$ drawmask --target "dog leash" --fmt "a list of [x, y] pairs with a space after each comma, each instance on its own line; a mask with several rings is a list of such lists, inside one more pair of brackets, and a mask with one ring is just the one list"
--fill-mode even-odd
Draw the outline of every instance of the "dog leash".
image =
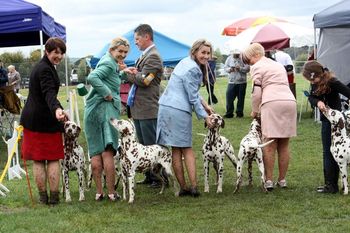
[[[26, 158], [25, 160], [22, 154], [21, 158], [23, 159], [23, 163], [26, 175], [26, 179], [28, 187], [29, 193], [30, 198], [32, 203], [32, 207], [36, 206], [35, 205], [33, 198], [32, 191], [30, 183], [28, 169], [27, 170]], [[20, 138], [21, 140], [21, 135], [23, 130], [23, 126], [21, 125], [20, 125], [16, 128], [18, 131], [18, 138], [17, 142], [18, 142]]]

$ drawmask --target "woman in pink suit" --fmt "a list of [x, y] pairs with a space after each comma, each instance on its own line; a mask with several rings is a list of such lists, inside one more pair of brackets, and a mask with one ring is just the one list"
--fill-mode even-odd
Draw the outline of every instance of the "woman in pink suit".
[[251, 74], [253, 81], [252, 104], [252, 111], [251, 116], [256, 117], [259, 113], [261, 117], [262, 136], [264, 141], [268, 141], [274, 139], [274, 141], [263, 149], [264, 155], [263, 159], [264, 161], [266, 181], [265, 186], [270, 192], [274, 186], [273, 179], [273, 173], [276, 150], [278, 154], [279, 176], [276, 184], [281, 187], [288, 187], [285, 179], [288, 168], [290, 154], [289, 149], [289, 138], [296, 136], [296, 127], [297, 111], [296, 100], [289, 87], [287, 75], [284, 66], [264, 56], [265, 52], [263, 47], [257, 43], [252, 43], [242, 54], [242, 58], [245, 63], [251, 65]]

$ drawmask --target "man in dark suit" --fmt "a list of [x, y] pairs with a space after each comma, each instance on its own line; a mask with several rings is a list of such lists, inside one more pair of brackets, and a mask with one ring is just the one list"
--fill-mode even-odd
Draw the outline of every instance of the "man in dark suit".
[[[158, 102], [160, 94], [160, 84], [163, 73], [163, 63], [159, 53], [158, 52], [153, 41], [153, 29], [148, 24], [140, 24], [134, 31], [134, 39], [137, 46], [142, 53], [142, 56], [137, 60], [136, 65], [137, 70], [136, 74], [129, 75], [129, 81], [133, 83], [135, 89], [133, 100], [129, 104], [131, 115], [134, 121], [137, 136], [140, 143], [144, 145], [149, 145], [156, 144], [156, 133], [158, 109]], [[148, 171], [145, 173], [146, 179], [139, 183], [150, 184], [158, 181]]]

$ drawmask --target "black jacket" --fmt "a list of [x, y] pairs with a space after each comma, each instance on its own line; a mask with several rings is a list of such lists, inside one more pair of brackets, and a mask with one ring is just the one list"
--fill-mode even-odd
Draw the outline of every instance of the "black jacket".
[[[335, 78], [329, 82], [329, 86], [331, 90], [329, 93], [318, 96], [314, 93], [316, 89], [316, 85], [312, 85], [311, 92], [309, 97], [309, 101], [313, 107], [317, 106], [317, 102], [320, 101], [324, 102], [325, 104], [326, 105], [333, 109], [335, 109], [341, 111], [341, 102], [339, 94], [341, 94], [345, 96], [350, 99], [350, 88], [345, 85]], [[326, 121], [327, 119], [322, 113], [321, 117], [321, 121]]]
[[60, 83], [56, 69], [45, 55], [37, 65], [33, 69], [30, 75], [29, 88], [29, 94], [25, 105], [22, 111], [20, 122], [23, 127], [35, 132], [45, 132], [49, 133], [54, 132], [62, 132], [64, 126], [55, 118], [55, 112], [58, 107], [63, 109], [57, 98], [58, 90], [59, 92]]

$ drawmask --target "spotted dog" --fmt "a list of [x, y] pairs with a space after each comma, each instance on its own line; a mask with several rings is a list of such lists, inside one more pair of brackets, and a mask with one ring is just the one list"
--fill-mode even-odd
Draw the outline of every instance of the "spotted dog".
[[350, 109], [349, 109], [347, 110], [346, 110], [343, 112], [342, 113], [345, 119], [345, 124], [346, 132], [349, 138], [350, 136]]
[[204, 163], [204, 192], [209, 192], [209, 162], [213, 162], [213, 165], [217, 175], [217, 193], [221, 193], [222, 191], [223, 176], [224, 168], [224, 160], [225, 154], [236, 168], [236, 158], [234, 154], [234, 150], [231, 144], [228, 139], [220, 135], [220, 128], [224, 128], [225, 123], [223, 118], [218, 114], [212, 114], [211, 116], [213, 117], [212, 122], [214, 126], [210, 129], [208, 129], [208, 132], [204, 140], [204, 143], [202, 148], [202, 152]]
[[250, 130], [248, 134], [241, 140], [239, 152], [238, 156], [237, 169], [237, 176], [236, 187], [234, 193], [238, 192], [242, 181], [242, 170], [244, 162], [248, 159], [248, 175], [249, 185], [253, 184], [252, 183], [252, 163], [254, 159], [257, 162], [259, 170], [261, 174], [261, 179], [263, 191], [267, 192], [265, 185], [264, 167], [263, 160], [262, 148], [267, 145], [273, 142], [275, 140], [271, 140], [263, 144], [261, 138], [262, 137], [261, 133], [260, 118], [254, 118], [250, 126]]
[[168, 177], [173, 181], [176, 192], [177, 188], [173, 178], [173, 174], [171, 168], [171, 153], [167, 147], [156, 145], [144, 146], [136, 141], [135, 129], [132, 121], [112, 119], [110, 121], [120, 134], [121, 145], [120, 154], [120, 163], [122, 172], [123, 190], [123, 199], [126, 200], [127, 187], [130, 189], [128, 190], [129, 196], [129, 204], [134, 202], [134, 195], [135, 178], [136, 172], [143, 172], [148, 169], [152, 169], [155, 174], [162, 182], [160, 194], [163, 193], [165, 185], [165, 181], [160, 175], [163, 169]]
[[69, 187], [69, 171], [76, 170], [78, 175], [79, 183], [79, 201], [85, 200], [84, 192], [85, 186], [85, 177], [86, 173], [85, 164], [85, 160], [83, 148], [78, 144], [78, 139], [81, 129], [77, 124], [71, 121], [64, 122], [64, 153], [65, 155], [63, 160], [61, 160], [63, 180], [64, 183], [63, 188], [63, 193], [65, 196], [66, 202], [71, 202], [71, 199]]
[[350, 164], [350, 139], [347, 135], [347, 131], [345, 127], [345, 119], [343, 115], [340, 111], [332, 109], [328, 107], [322, 112], [331, 123], [331, 145], [330, 150], [334, 158], [338, 165], [340, 170], [343, 188], [343, 194], [346, 195], [348, 194], [347, 167], [347, 165]]

